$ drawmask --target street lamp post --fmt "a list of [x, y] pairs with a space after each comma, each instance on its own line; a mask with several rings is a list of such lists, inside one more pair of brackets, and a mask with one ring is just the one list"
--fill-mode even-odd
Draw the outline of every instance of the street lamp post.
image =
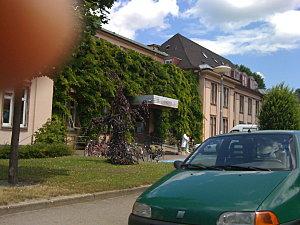
[[225, 66], [218, 66], [214, 68], [213, 67], [213, 71], [219, 74], [220, 74], [221, 78], [221, 84], [220, 101], [220, 109], [219, 128], [219, 134], [222, 134], [223, 132], [223, 116], [224, 98], [224, 73], [232, 72], [231, 71], [231, 67]]
[[220, 126], [219, 129], [219, 134], [223, 134], [223, 115], [224, 99], [224, 78], [222, 73], [221, 76], [221, 86], [220, 101], [221, 101], [220, 104], [220, 119], [219, 123], [220, 121], [219, 126]]

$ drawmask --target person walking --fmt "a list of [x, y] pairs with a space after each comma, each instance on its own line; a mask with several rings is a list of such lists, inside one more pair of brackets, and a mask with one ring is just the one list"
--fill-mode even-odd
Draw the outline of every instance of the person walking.
[[190, 138], [186, 135], [188, 134], [184, 134], [182, 137], [181, 146], [182, 153], [184, 152], [189, 153], [189, 144]]

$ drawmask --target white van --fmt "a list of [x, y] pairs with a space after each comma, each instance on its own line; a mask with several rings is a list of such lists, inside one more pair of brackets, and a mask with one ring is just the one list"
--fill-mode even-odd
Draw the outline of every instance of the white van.
[[240, 124], [238, 125], [237, 125], [230, 130], [230, 133], [239, 132], [249, 132], [258, 131], [259, 127], [258, 129], [258, 125], [252, 124]]

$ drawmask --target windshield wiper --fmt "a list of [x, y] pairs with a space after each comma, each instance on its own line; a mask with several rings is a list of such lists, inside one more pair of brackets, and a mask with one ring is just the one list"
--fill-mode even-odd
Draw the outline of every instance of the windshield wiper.
[[207, 166], [200, 164], [183, 164], [182, 167], [185, 167], [189, 169], [193, 169], [204, 170], [222, 170], [224, 169], [214, 166]]
[[250, 166], [246, 166], [230, 165], [225, 165], [223, 166], [215, 166], [217, 167], [224, 170], [235, 170], [250, 171], [272, 171], [272, 170], [265, 168], [256, 167]]

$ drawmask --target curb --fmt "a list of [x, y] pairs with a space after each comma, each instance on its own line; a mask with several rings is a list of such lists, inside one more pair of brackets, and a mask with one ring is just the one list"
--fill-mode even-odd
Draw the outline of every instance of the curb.
[[127, 189], [112, 191], [101, 192], [92, 194], [75, 195], [67, 196], [62, 196], [49, 199], [45, 200], [37, 200], [25, 202], [9, 205], [4, 206], [0, 206], [0, 216], [28, 211], [31, 211], [49, 208], [80, 203], [88, 202], [97, 200], [101, 200], [118, 197], [134, 194], [145, 191], [151, 185], [146, 185], [148, 186], [143, 186], [130, 189]]

